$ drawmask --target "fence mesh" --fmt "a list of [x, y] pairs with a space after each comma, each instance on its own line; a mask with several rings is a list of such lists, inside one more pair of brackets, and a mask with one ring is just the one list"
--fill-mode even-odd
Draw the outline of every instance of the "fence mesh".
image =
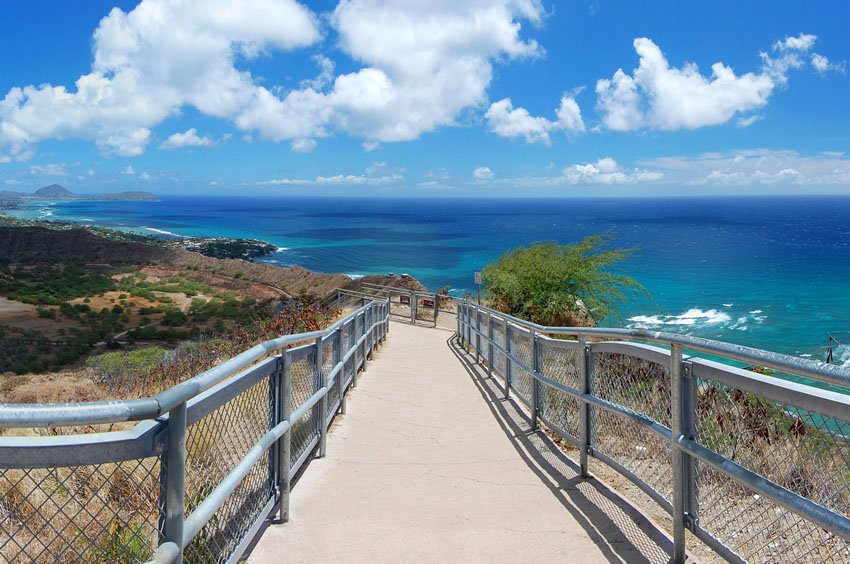
[[498, 374], [504, 376], [506, 369], [506, 357], [503, 351], [505, 348], [505, 338], [504, 323], [493, 318], [493, 341], [496, 346], [494, 348], [494, 363], [493, 370]]
[[0, 562], [145, 562], [158, 544], [158, 523], [160, 512], [159, 457], [108, 464], [23, 470], [13, 469], [0, 470]]
[[[540, 406], [541, 414], [551, 423], [574, 437], [579, 437], [579, 402], [573, 397], [566, 393], [543, 384], [540, 388]], [[581, 387], [577, 369], [578, 355], [576, 351], [566, 349], [556, 343], [541, 341], [541, 366], [543, 375], [549, 378], [579, 391]]]
[[[313, 395], [318, 388], [314, 372], [315, 353], [311, 352], [302, 359], [293, 363], [291, 367], [292, 381], [292, 411], [296, 410]], [[318, 423], [318, 406], [316, 406], [299, 419], [293, 422], [291, 433], [291, 460], [294, 464], [318, 435], [319, 428]]]
[[[186, 511], [188, 515], [199, 506], [257, 442], [272, 426], [274, 401], [269, 379], [264, 379], [192, 425], [187, 429], [186, 492]], [[269, 469], [270, 457], [267, 451], [225, 503], [213, 516], [186, 549], [186, 560], [192, 562], [225, 562], [237, 547], [250, 527], [258, 517], [261, 509], [274, 496]]]
[[[511, 333], [511, 343], [513, 355], [529, 369], [533, 369], [533, 337], [528, 333], [520, 329], [514, 328]], [[527, 402], [531, 403], [532, 393], [533, 379], [529, 371], [522, 367], [518, 363], [514, 363], [512, 371], [512, 384], [517, 394]]]
[[[790, 405], [779, 403], [714, 382], [700, 379], [698, 385], [697, 437], [702, 445], [781, 486], [840, 514], [850, 517], [850, 442], [847, 437], [848, 423], [806, 411]], [[706, 466], [698, 464], [698, 484], [701, 527], [743, 557], [752, 561], [850, 561], [850, 544]]]

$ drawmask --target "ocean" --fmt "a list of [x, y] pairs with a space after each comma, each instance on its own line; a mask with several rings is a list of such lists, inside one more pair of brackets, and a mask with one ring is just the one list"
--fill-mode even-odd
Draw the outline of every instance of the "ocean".
[[[342, 272], [354, 276], [376, 273], [410, 273], [432, 289], [447, 287], [456, 295], [474, 291], [473, 274], [504, 251], [538, 241], [575, 242], [590, 234], [610, 233], [615, 247], [634, 248], [634, 255], [620, 270], [638, 280], [652, 297], [629, 302], [602, 324], [620, 327], [640, 327], [707, 337], [815, 359], [825, 359], [828, 335], [850, 342], [850, 197], [789, 197], [578, 199], [384, 199], [163, 197], [160, 202], [55, 202], [16, 212], [21, 217], [67, 220], [126, 229], [154, 235], [222, 236], [264, 239], [281, 249], [262, 261], [282, 266], [297, 265], [321, 272]], [[836, 361], [850, 362], [850, 349], [838, 349]]]

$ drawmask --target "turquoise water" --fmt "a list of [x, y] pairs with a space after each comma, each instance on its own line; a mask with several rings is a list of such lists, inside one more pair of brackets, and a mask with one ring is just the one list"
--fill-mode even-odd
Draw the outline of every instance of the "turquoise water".
[[574, 242], [589, 234], [611, 232], [616, 246], [636, 248], [635, 254], [623, 270], [643, 284], [654, 298], [627, 304], [607, 325], [651, 328], [725, 340], [780, 352], [823, 359], [828, 334], [850, 341], [850, 197], [749, 198], [496, 200], [328, 199], [165, 197], [159, 202], [70, 202], [41, 205], [18, 213], [30, 217], [65, 219], [165, 235], [212, 235], [261, 238], [283, 248], [264, 261], [280, 265], [300, 265], [317, 271], [356, 274], [408, 272], [432, 288], [449, 287], [456, 293], [473, 290], [472, 273], [506, 250], [537, 241]]

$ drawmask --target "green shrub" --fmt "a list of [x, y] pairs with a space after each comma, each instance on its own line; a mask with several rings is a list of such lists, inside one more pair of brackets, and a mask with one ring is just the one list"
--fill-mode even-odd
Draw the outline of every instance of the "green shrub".
[[560, 245], [553, 243], [541, 243], [507, 252], [483, 269], [482, 278], [485, 294], [495, 308], [506, 313], [545, 325], [578, 325], [600, 320], [612, 313], [618, 304], [625, 299], [624, 290], [637, 290], [645, 293], [643, 287], [630, 277], [612, 272], [610, 268], [626, 260], [633, 251], [629, 249], [605, 250], [610, 237], [606, 235], [589, 236], [575, 245]]

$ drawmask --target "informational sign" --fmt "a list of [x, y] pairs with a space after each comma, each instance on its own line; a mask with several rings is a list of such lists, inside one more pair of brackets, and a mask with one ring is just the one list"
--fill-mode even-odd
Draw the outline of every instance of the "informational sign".
[[479, 271], [475, 271], [474, 274], [474, 283], [477, 284], [481, 284], [481, 272]]

